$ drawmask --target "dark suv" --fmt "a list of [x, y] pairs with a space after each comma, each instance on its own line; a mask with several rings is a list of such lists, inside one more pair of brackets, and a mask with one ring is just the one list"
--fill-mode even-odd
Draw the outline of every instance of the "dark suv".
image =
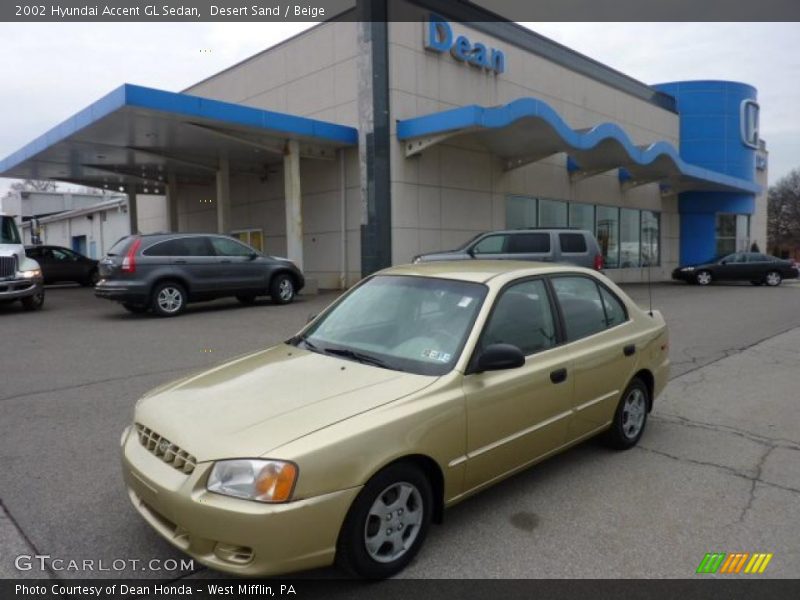
[[189, 302], [201, 301], [234, 295], [242, 304], [252, 304], [258, 296], [269, 295], [276, 304], [288, 304], [304, 286], [305, 280], [301, 271], [288, 259], [266, 256], [235, 239], [225, 235], [188, 233], [162, 233], [158, 234], [128, 236], [116, 243], [99, 263], [100, 280], [95, 287], [95, 296], [120, 302], [126, 310], [135, 313], [142, 313], [150, 309], [158, 316], [174, 316], [180, 314]]

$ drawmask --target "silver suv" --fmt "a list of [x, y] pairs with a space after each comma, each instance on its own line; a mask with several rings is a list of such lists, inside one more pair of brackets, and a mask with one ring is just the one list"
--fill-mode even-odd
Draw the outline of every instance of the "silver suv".
[[448, 260], [491, 259], [506, 259], [566, 263], [599, 270], [603, 269], [603, 257], [598, 243], [592, 233], [587, 230], [559, 228], [531, 228], [526, 229], [495, 231], [479, 234], [458, 249], [420, 255], [414, 258], [413, 263]]
[[14, 218], [10, 215], [0, 214], [0, 302], [9, 302], [19, 299], [25, 310], [38, 310], [44, 305], [44, 294], [42, 273], [39, 264], [34, 260], [27, 257]]

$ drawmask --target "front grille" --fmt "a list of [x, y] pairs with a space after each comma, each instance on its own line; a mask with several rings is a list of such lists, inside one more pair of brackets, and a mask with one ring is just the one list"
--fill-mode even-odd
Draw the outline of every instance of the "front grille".
[[16, 270], [16, 256], [5, 256], [0, 258], [0, 278], [14, 277]]
[[190, 474], [194, 471], [197, 462], [194, 456], [181, 449], [176, 445], [152, 430], [136, 422], [136, 430], [140, 442], [146, 449], [157, 457], [162, 459], [166, 463], [186, 474]]

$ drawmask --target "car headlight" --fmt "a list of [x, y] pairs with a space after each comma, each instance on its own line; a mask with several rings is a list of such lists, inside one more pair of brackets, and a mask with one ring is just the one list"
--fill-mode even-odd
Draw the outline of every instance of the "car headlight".
[[695, 268], [693, 267], [685, 267], [680, 270], [683, 271], [690, 272], [695, 270]]
[[298, 469], [294, 463], [275, 460], [249, 459], [217, 461], [211, 470], [206, 487], [208, 491], [224, 495], [268, 503], [276, 503], [285, 502], [290, 499], [297, 479]]
[[422, 261], [420, 256], [415, 256], [412, 260], [412, 264], [418, 264], [422, 262]]
[[37, 268], [37, 269], [22, 271], [19, 274], [22, 278], [29, 279], [35, 278], [41, 276], [41, 269]]

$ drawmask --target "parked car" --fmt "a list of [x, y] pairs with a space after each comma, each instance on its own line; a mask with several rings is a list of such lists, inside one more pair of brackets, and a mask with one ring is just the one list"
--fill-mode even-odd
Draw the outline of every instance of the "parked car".
[[441, 522], [443, 509], [557, 452], [599, 434], [615, 449], [631, 448], [641, 439], [654, 400], [666, 385], [669, 369], [667, 328], [660, 312], [644, 313], [618, 286], [596, 271], [569, 266], [513, 261], [460, 261], [397, 266], [371, 276], [345, 294], [288, 341], [152, 391], [136, 404], [133, 422], [121, 435], [124, 476], [134, 508], [160, 535], [204, 565], [237, 575], [262, 576], [336, 564], [361, 577], [380, 578], [399, 572], [420, 549], [432, 521]]
[[718, 258], [706, 263], [676, 268], [672, 273], [672, 279], [703, 285], [708, 285], [715, 281], [749, 281], [754, 285], [778, 286], [785, 279], [793, 279], [798, 277], [798, 270], [793, 261], [780, 259], [776, 257], [756, 252], [739, 252]]
[[603, 269], [603, 257], [597, 240], [589, 230], [549, 228], [529, 228], [525, 229], [485, 232], [474, 237], [458, 249], [419, 255], [413, 258], [414, 263], [448, 260], [493, 259], [568, 263], [597, 270]]
[[234, 296], [243, 304], [253, 304], [258, 296], [270, 295], [275, 304], [285, 304], [292, 301], [305, 284], [304, 276], [294, 263], [287, 259], [264, 255], [247, 245], [229, 236], [214, 234], [197, 234], [160, 233], [125, 237], [113, 246], [99, 265], [101, 279], [95, 287], [95, 296], [119, 302], [129, 312], [142, 313], [150, 309], [158, 316], [175, 316], [183, 312], [188, 303]]
[[25, 310], [37, 310], [43, 307], [45, 295], [42, 274], [39, 264], [33, 259], [27, 257], [13, 216], [0, 213], [0, 302], [12, 302], [16, 300], [20, 300]]
[[25, 246], [25, 252], [28, 257], [34, 259], [40, 264], [46, 284], [65, 282], [76, 282], [84, 286], [94, 286], [99, 279], [98, 268], [98, 261], [87, 257], [73, 250], [59, 246], [41, 245]]

